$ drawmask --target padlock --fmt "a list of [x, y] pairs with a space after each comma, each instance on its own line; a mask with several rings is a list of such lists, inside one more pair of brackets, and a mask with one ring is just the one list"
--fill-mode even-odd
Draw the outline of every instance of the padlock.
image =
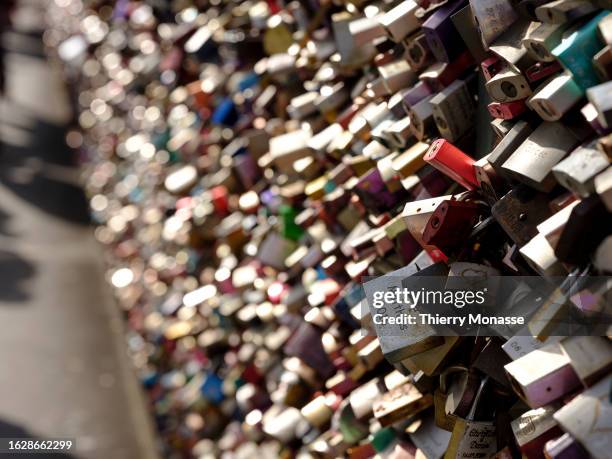
[[474, 160], [460, 150], [445, 139], [437, 139], [431, 145], [423, 159], [467, 189], [472, 190], [478, 187], [478, 183], [476, 179], [474, 167]]
[[375, 18], [363, 17], [350, 21], [349, 26], [349, 30], [353, 43], [357, 47], [361, 47], [365, 45], [370, 45], [375, 39], [385, 35], [385, 31], [381, 24]]
[[469, 3], [468, 3], [455, 13], [451, 17], [454, 26], [463, 40], [469, 53], [477, 62], [481, 62], [487, 58], [487, 51], [488, 47], [483, 42], [478, 26], [472, 12], [472, 9]]
[[572, 292], [581, 290], [581, 286], [587, 278], [584, 271], [581, 273], [579, 269], [575, 269], [550, 293], [545, 293], [546, 301], [536, 311], [529, 320], [527, 327], [532, 335], [540, 340], [548, 339], [552, 335], [568, 335], [572, 329], [567, 327], [572, 324], [566, 322], [571, 318], [572, 308], [578, 306], [572, 304], [571, 298]]
[[345, 151], [351, 147], [357, 140], [353, 134], [347, 130], [338, 133], [329, 143], [325, 149], [326, 154], [332, 158], [343, 161], [353, 168], [355, 175], [360, 176], [373, 165], [367, 157], [366, 159], [363, 155], [349, 156], [343, 156]]
[[339, 114], [336, 120], [337, 123], [340, 124], [343, 129], [347, 129], [350, 122], [354, 117], [365, 105], [366, 101], [362, 97], [354, 102], [348, 107]]
[[533, 64], [534, 60], [522, 43], [523, 39], [528, 36], [539, 24], [530, 21], [524, 17], [519, 17], [512, 25], [497, 38], [494, 41], [489, 47], [490, 51], [504, 60], [510, 69], [517, 73]]
[[[610, 27], [612, 24], [612, 16], [608, 15], [602, 19], [598, 24], [597, 29], [598, 27], [597, 33], [602, 43], [608, 45], [612, 45], [612, 33]], [[608, 9], [604, 6], [601, 7]], [[604, 2], [608, 0], [603, 0]]]
[[534, 337], [527, 333], [518, 334], [508, 339], [502, 346], [502, 350], [508, 354], [511, 359], [515, 360], [533, 351], [542, 347], [547, 344], [560, 341], [561, 337], [549, 337], [542, 341]]
[[587, 91], [587, 97], [597, 112], [597, 118], [601, 125], [606, 128], [612, 126], [612, 98], [611, 94], [612, 86], [612, 82], [606, 82], [589, 88]]
[[538, 62], [526, 69], [525, 73], [529, 82], [533, 85], [538, 83], [543, 80], [563, 70], [558, 61], [553, 61], [551, 62]]
[[391, 142], [395, 148], [402, 149], [406, 147], [412, 139], [413, 134], [410, 128], [411, 122], [409, 115], [404, 117], [396, 121], [390, 125], [387, 132], [390, 136]]
[[347, 12], [342, 12], [331, 15], [333, 33], [335, 40], [336, 46], [343, 62], [347, 65], [358, 65], [369, 60], [376, 52], [371, 43], [365, 43], [361, 46], [356, 45], [353, 34], [350, 29], [351, 24], [354, 20], [354, 16]]
[[419, 140], [422, 141], [436, 130], [433, 114], [433, 108], [430, 102], [433, 96], [429, 95], [417, 103], [409, 107], [408, 112], [411, 122], [410, 128], [415, 137]]
[[508, 134], [511, 129], [516, 123], [515, 121], [511, 120], [506, 120], [495, 118], [490, 123], [491, 128], [496, 137], [496, 141], [502, 140], [504, 136]]
[[389, 99], [387, 104], [388, 108], [395, 119], [401, 119], [408, 115], [406, 111], [403, 100], [403, 94], [409, 90], [401, 90], [392, 95]]
[[496, 56], [491, 56], [481, 62], [480, 66], [484, 77], [486, 81], [488, 81], [501, 71], [507, 65], [500, 57]]
[[[473, 403], [480, 381], [476, 374], [461, 366], [449, 366], [440, 375], [439, 382], [439, 386], [434, 393], [434, 406], [435, 422], [437, 426], [452, 433], [455, 422], [458, 416], [465, 417]], [[449, 376], [459, 374], [460, 376], [451, 383], [449, 381]]]
[[558, 437], [562, 432], [553, 417], [554, 412], [559, 408], [555, 405], [549, 405], [539, 408], [533, 409], [524, 413], [520, 416], [511, 422], [512, 430], [521, 453], [527, 457], [542, 457], [544, 446], [548, 441]]
[[[594, 106], [589, 102], [580, 109], [580, 112], [583, 118], [593, 131], [599, 133], [597, 134], [602, 134], [604, 129], [597, 118], [598, 114]], [[599, 144], [606, 145], [606, 139], [601, 137], [597, 140]]]
[[409, 370], [413, 374], [423, 373], [426, 376], [433, 376], [438, 374], [442, 369], [453, 357], [463, 341], [462, 337], [452, 336], [444, 336], [442, 344], [433, 348], [420, 353], [401, 361], [402, 365]]
[[507, 102], [508, 103], [493, 102], [488, 105], [487, 108], [492, 117], [499, 118], [507, 120], [512, 119], [524, 113], [527, 108], [524, 100], [517, 100], [519, 101]]
[[569, 156], [553, 167], [552, 171], [555, 178], [560, 184], [577, 195], [585, 198], [594, 192], [594, 180], [597, 175], [609, 167], [610, 161], [607, 156], [596, 149], [594, 143], [590, 143], [582, 146], [573, 151]]
[[607, 377], [574, 398], [552, 416], [560, 424], [563, 430], [571, 435], [585, 448], [590, 456], [595, 459], [604, 459], [610, 457], [610, 437], [609, 433], [612, 416], [612, 404], [610, 398], [610, 387], [612, 383], [612, 377]]
[[504, 367], [515, 391], [531, 408], [538, 408], [553, 402], [580, 385], [580, 381], [572, 367], [570, 359], [563, 352], [559, 343], [551, 343], [527, 354], [508, 364]]
[[348, 124], [347, 130], [356, 140], [360, 140], [367, 143], [370, 139], [370, 127], [364, 115], [369, 111], [376, 111], [376, 104], [372, 102], [360, 109], [350, 121]]
[[565, 23], [542, 23], [533, 30], [522, 41], [523, 45], [532, 56], [539, 61], [546, 62], [551, 62], [555, 60], [552, 51], [561, 41], [563, 34], [567, 29], [568, 25]]
[[423, 233], [423, 240], [426, 244], [435, 246], [445, 253], [449, 252], [463, 244], [472, 231], [478, 220], [482, 210], [480, 205], [466, 201], [447, 200], [440, 203], [432, 214], [427, 223]]
[[520, 73], [509, 66], [507, 66], [487, 81], [485, 86], [488, 93], [495, 101], [502, 103], [516, 101], [531, 96], [532, 91], [525, 77]]
[[414, 72], [407, 61], [403, 60], [398, 60], [382, 66], [378, 66], [378, 71], [381, 76], [386, 93], [387, 94], [392, 94], [404, 88], [408, 87], [416, 80], [416, 76]]
[[544, 277], [553, 276], [562, 276], [566, 274], [567, 270], [560, 262], [553, 248], [543, 234], [538, 233], [519, 250], [520, 253], [534, 270]]
[[556, 248], [558, 241], [563, 229], [569, 218], [572, 210], [580, 201], [576, 200], [560, 210], [544, 221], [537, 225], [537, 230], [541, 235], [545, 237], [550, 246], [554, 249]]
[[565, 338], [561, 342], [561, 347], [563, 351], [568, 357], [574, 370], [583, 384], [587, 387], [591, 386], [597, 382], [600, 378], [610, 372], [612, 368], [612, 349], [604, 337], [597, 336], [573, 336]]
[[385, 392], [384, 384], [380, 378], [374, 378], [362, 384], [352, 392], [349, 398], [350, 404], [356, 419], [366, 419], [371, 416], [375, 401], [379, 399]]
[[429, 65], [433, 62], [433, 57], [429, 48], [425, 35], [422, 33], [417, 33], [408, 37], [403, 41], [404, 45], [404, 57], [415, 71], [419, 71]]
[[570, 434], [566, 433], [555, 439], [553, 439], [547, 442], [544, 447], [544, 455], [546, 459], [562, 459], [566, 458], [585, 459], [590, 458], [587, 452]]
[[478, 27], [483, 45], [487, 48], [501, 33], [510, 27], [518, 17], [517, 13], [510, 1], [504, 0], [496, 0], [493, 2], [477, 1], [470, 1], [471, 10], [474, 17], [476, 26]]
[[537, 112], [544, 121], [557, 121], [575, 105], [583, 96], [583, 91], [575, 82], [572, 76], [568, 74], [562, 74], [555, 77], [547, 83], [539, 88], [527, 102], [530, 108]]
[[379, 168], [373, 168], [367, 173], [360, 177], [352, 191], [357, 194], [364, 205], [369, 209], [376, 213], [393, 208], [397, 203], [399, 198], [397, 192], [393, 192], [387, 187], [381, 174]]
[[383, 427], [388, 426], [402, 419], [409, 418], [430, 407], [433, 403], [433, 397], [430, 393], [422, 394], [412, 383], [408, 382], [385, 393], [378, 399], [374, 401], [373, 408], [374, 416]]
[[413, 106], [420, 102], [432, 94], [432, 88], [430, 88], [428, 84], [422, 81], [420, 81], [408, 89], [404, 90], [401, 92], [403, 104], [405, 108], [406, 113], [409, 114], [409, 109]]
[[[444, 341], [430, 326], [399, 324], [380, 321], [375, 316], [380, 315], [391, 317], [412, 313], [407, 305], [401, 304], [386, 305], [380, 308], [375, 308], [370, 300], [369, 303], [370, 310], [384, 356], [390, 362], [395, 363], [412, 356], [441, 345]], [[389, 274], [386, 278], [383, 289], [394, 286], [401, 289], [400, 279], [415, 273], [433, 263], [424, 251], [412, 261], [412, 263]], [[373, 292], [381, 287], [374, 278], [365, 284], [364, 288], [366, 292], [371, 288]]]
[[451, 433], [436, 426], [433, 414], [423, 415], [422, 419], [415, 421], [408, 426], [406, 430], [411, 440], [417, 448], [417, 457], [424, 457], [429, 458], [442, 459], [448, 446]]
[[384, 357], [381, 348], [379, 340], [375, 339], [358, 351], [357, 356], [367, 372], [368, 371], [375, 369], [378, 364], [382, 361]]
[[412, 0], [401, 2], [401, 3], [385, 13], [379, 20], [380, 23], [384, 28], [391, 39], [397, 43], [399, 43], [408, 35], [415, 31], [421, 23], [415, 14], [419, 6]]
[[538, 190], [548, 192], [554, 187], [555, 182], [551, 172], [553, 167], [570, 151], [578, 145], [578, 139], [566, 129], [564, 125], [558, 122], [544, 122], [534, 131], [502, 165], [503, 170], [512, 177]]
[[[443, 459], [457, 459], [467, 457], [471, 457], [475, 454], [481, 455], [487, 457], [494, 455], [497, 451], [497, 440], [495, 423], [486, 419], [493, 417], [493, 413], [487, 414], [478, 413], [479, 405], [482, 399], [489, 380], [489, 376], [485, 376], [481, 381], [475, 395], [469, 412], [465, 418], [457, 417], [453, 429], [447, 450]], [[484, 416], [485, 420], [477, 420], [477, 418], [482, 419]]]
[[475, 105], [468, 89], [467, 83], [462, 80], [455, 80], [453, 83], [434, 96], [430, 101], [432, 108], [435, 123], [441, 135], [451, 142], [455, 142], [471, 128], [475, 109]]
[[437, 60], [441, 62], [450, 63], [464, 51], [465, 46], [452, 21], [452, 15], [459, 11], [464, 5], [463, 0], [454, 0], [437, 9], [431, 14], [423, 24], [421, 28], [425, 35], [430, 48]]
[[455, 60], [450, 63], [437, 62], [431, 65], [421, 72], [418, 78], [429, 85], [434, 91], [439, 91], [450, 84], [468, 70], [473, 65], [474, 61], [472, 55], [467, 51], [463, 51]]
[[563, 23], [574, 21], [595, 11], [596, 11], [596, 6], [589, 2], [585, 2], [573, 0], [556, 0], [540, 6], [535, 9], [536, 16], [541, 22], [554, 24]]
[[392, 160], [392, 169], [403, 178], [406, 178], [412, 175], [425, 166], [425, 162], [423, 158], [429, 147], [429, 145], [423, 142], [417, 142]]
[[510, 130], [495, 147], [488, 156], [487, 160], [491, 165], [498, 175], [503, 176], [503, 172], [502, 165], [526, 138], [530, 135], [533, 129], [527, 122], [520, 120], [515, 123]]
[[[385, 156], [392, 156], [389, 151], [389, 149], [394, 147], [395, 141], [389, 130], [395, 124], [395, 119], [387, 118], [372, 128], [370, 132], [370, 136], [371, 142], [362, 149], [362, 153], [374, 159], [381, 158]], [[383, 148], [386, 150], [384, 155], [382, 154], [378, 155], [378, 154], [373, 155], [368, 152], [370, 144], [373, 142], [380, 145], [376, 148], [384, 152]], [[408, 126], [407, 131], [410, 136], [409, 126]]]
[[603, 11], [590, 20], [579, 29], [563, 40], [558, 46], [553, 49], [552, 54], [558, 59], [565, 69], [571, 72], [577, 84], [585, 90], [600, 83], [596, 72], [592, 64], [592, 58], [601, 49], [601, 43], [597, 35], [597, 28], [598, 24], [609, 12]]
[[450, 195], [415, 201], [406, 203], [402, 213], [402, 218], [406, 227], [413, 237], [423, 246], [427, 245], [423, 239], [423, 232], [427, 225], [429, 219], [439, 204], [446, 200], [451, 199]]
[[298, 329], [288, 342], [284, 345], [284, 350], [287, 355], [298, 357], [311, 367], [315, 369], [320, 376], [326, 378], [330, 376], [334, 370], [333, 365], [324, 351], [321, 341], [321, 333], [312, 325], [304, 322]]

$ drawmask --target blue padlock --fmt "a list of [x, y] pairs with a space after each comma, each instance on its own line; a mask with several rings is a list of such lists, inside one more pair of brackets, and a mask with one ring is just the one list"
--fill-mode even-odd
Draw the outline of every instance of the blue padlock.
[[553, 49], [552, 53], [568, 71], [572, 73], [577, 84], [585, 90], [600, 83], [600, 81], [593, 65], [593, 56], [604, 46], [599, 37], [597, 31], [597, 27], [599, 22], [611, 12], [609, 11], [603, 11], [592, 19], [582, 27], [563, 40], [558, 46]]

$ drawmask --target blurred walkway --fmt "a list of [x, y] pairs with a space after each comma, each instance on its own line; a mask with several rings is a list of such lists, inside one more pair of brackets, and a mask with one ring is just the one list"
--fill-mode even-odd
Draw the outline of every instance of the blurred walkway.
[[73, 153], [65, 145], [65, 130], [72, 117], [65, 90], [59, 77], [46, 62], [41, 39], [42, 2], [22, 0], [14, 31], [5, 31], [2, 38], [10, 52], [7, 58], [7, 97], [0, 102], [0, 436], [74, 437], [77, 445], [73, 458], [122, 459], [155, 458], [153, 438], [139, 387], [126, 359], [122, 322], [103, 279], [102, 251], [93, 238], [87, 215], [87, 205], [78, 181], [78, 172], [73, 166]]

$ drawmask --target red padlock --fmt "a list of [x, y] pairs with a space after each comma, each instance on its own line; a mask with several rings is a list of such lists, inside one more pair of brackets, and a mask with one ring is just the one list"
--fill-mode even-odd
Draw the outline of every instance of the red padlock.
[[523, 100], [519, 100], [505, 103], [495, 102], [490, 103], [487, 107], [492, 117], [501, 119], [508, 120], [512, 119], [520, 115], [526, 111], [527, 107], [524, 98]]
[[435, 246], [444, 252], [450, 251], [455, 248], [464, 243], [467, 238], [478, 221], [480, 213], [480, 205], [471, 202], [452, 200], [445, 200], [439, 204], [430, 217], [423, 232], [423, 239], [426, 244]]
[[424, 157], [424, 160], [467, 189], [472, 190], [476, 189], [478, 186], [474, 165], [475, 161], [470, 157], [445, 139], [437, 139], [431, 145]]
[[525, 73], [529, 82], [532, 83], [536, 83], [562, 70], [561, 66], [559, 62], [555, 60], [551, 62], [539, 62], [533, 65], [526, 70]]
[[502, 69], [505, 67], [505, 62], [500, 58], [496, 56], [493, 56], [488, 58], [481, 62], [481, 68], [486, 81], [488, 81], [494, 76]]

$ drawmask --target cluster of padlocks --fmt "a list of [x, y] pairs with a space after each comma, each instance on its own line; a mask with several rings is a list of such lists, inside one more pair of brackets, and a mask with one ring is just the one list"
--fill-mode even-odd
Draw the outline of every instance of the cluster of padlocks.
[[[610, 0], [307, 0], [303, 1], [153, 0], [53, 0], [44, 39], [72, 87], [80, 126], [66, 137], [83, 159], [96, 238], [107, 247], [109, 280], [128, 325], [127, 346], [147, 394], [165, 457], [413, 459], [496, 458], [612, 459], [612, 329], [610, 325], [612, 254], [612, 17]], [[469, 278], [496, 285], [492, 310], [520, 313], [520, 327], [480, 325], [472, 328], [409, 323], [410, 304], [373, 305], [367, 286], [424, 288], [432, 279], [444, 287]], [[436, 317], [469, 312], [455, 297]]]

